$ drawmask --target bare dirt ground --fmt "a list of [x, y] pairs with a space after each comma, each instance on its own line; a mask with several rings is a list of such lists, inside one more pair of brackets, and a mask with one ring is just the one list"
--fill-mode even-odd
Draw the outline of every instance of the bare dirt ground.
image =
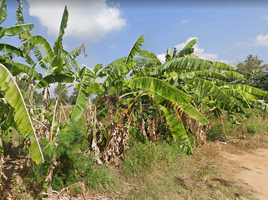
[[235, 172], [235, 178], [239, 181], [241, 181], [241, 184], [245, 186], [254, 190], [253, 194], [256, 199], [263, 200], [268, 200], [268, 149], [256, 149], [242, 150], [227, 143], [221, 143], [220, 146], [222, 151], [221, 152], [222, 156], [226, 159], [226, 166], [234, 170]]

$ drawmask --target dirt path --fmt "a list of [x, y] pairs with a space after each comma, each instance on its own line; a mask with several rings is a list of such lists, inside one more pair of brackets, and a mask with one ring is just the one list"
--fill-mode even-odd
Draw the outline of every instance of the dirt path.
[[249, 185], [252, 189], [256, 191], [255, 196], [257, 199], [262, 200], [267, 200], [268, 198], [268, 149], [257, 149], [250, 151], [232, 152], [222, 151], [223, 157], [227, 158], [227, 162], [233, 163], [234, 166], [237, 166], [236, 173], [235, 177], [243, 183], [245, 183]]

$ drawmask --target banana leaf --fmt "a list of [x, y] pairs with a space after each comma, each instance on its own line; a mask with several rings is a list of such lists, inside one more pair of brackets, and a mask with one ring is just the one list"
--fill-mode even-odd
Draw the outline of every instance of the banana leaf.
[[125, 62], [126, 64], [130, 62], [134, 57], [137, 53], [142, 45], [141, 43], [145, 42], [144, 41], [143, 35], [141, 35], [134, 44], [129, 53]]
[[204, 59], [185, 57], [181, 57], [179, 58], [175, 58], [159, 66], [155, 71], [151, 72], [151, 75], [157, 75], [162, 73], [163, 71], [168, 70], [199, 70], [199, 71], [208, 69], [212, 65], [212, 61], [204, 60]]
[[54, 74], [51, 74], [44, 77], [39, 81], [35, 87], [36, 89], [40, 89], [47, 86], [52, 83], [73, 83], [74, 81], [74, 77], [72, 75], [61, 73], [63, 74], [59, 74], [58, 73]]
[[170, 113], [164, 106], [161, 106], [161, 108], [164, 112], [167, 120], [167, 123], [170, 127], [171, 131], [173, 135], [173, 138], [179, 138], [179, 141], [181, 145], [182, 150], [188, 155], [192, 155], [193, 153], [192, 147], [191, 145], [188, 137], [183, 124], [182, 122], [177, 121], [175, 115]]
[[25, 137], [29, 134], [31, 139], [31, 145], [29, 149], [29, 150], [32, 160], [38, 164], [43, 161], [44, 161], [44, 159], [38, 140], [30, 117], [27, 108], [20, 91], [19, 88], [11, 74], [8, 70], [4, 65], [0, 64], [0, 84], [1, 90], [5, 92], [5, 100], [11, 105], [14, 110], [14, 119], [18, 126], [19, 132], [21, 134]]
[[237, 68], [238, 67], [229, 64], [215, 61], [213, 61], [213, 63], [211, 67], [212, 69], [221, 70], [235, 71]]
[[85, 91], [90, 89], [87, 87], [90, 87], [93, 79], [92, 78], [91, 73], [92, 73], [90, 69], [87, 67], [84, 68], [85, 72], [80, 83], [79, 84], [79, 91], [75, 106], [71, 114], [70, 115], [70, 121], [72, 122], [76, 122], [81, 117], [83, 113], [86, 108], [89, 96], [89, 91]]
[[133, 89], [135, 89], [137, 88], [151, 91], [167, 99], [179, 104], [180, 105], [184, 104], [188, 104], [190, 102], [191, 96], [183, 92], [167, 83], [159, 79], [154, 78], [150, 77], [137, 77], [139, 78], [133, 77], [126, 83], [126, 85]]

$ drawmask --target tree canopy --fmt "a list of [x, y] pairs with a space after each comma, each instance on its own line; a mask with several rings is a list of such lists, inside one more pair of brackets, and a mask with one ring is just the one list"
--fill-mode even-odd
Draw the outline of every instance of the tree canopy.
[[259, 59], [260, 58], [256, 55], [254, 56], [250, 54], [251, 55], [248, 55], [246, 59], [242, 62], [237, 65], [237, 72], [241, 73], [247, 79], [241, 83], [244, 84], [252, 86], [257, 88], [262, 89], [267, 91], [268, 89], [267, 82], [268, 84], [268, 75], [267, 77], [268, 64], [263, 64], [263, 60]]

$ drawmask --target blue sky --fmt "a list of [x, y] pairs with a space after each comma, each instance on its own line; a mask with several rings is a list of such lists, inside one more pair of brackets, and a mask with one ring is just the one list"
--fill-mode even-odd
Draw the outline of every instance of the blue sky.
[[[198, 37], [198, 42], [195, 47], [195, 53], [201, 58], [226, 62], [234, 65], [244, 61], [247, 55], [251, 54], [256, 55], [266, 63], [268, 63], [268, 1], [260, 0], [251, 1], [249, 0], [221, 0], [177, 1], [173, 0], [161, 1], [142, 1], [126, 0], [122, 1], [112, 0], [107, 1], [103, 0], [53, 0], [44, 1], [38, 0], [23, 0], [23, 12], [26, 23], [34, 23], [35, 30], [31, 31], [32, 35], [42, 35], [53, 45], [58, 35], [61, 18], [64, 8], [66, 4], [69, 11], [69, 19], [67, 28], [63, 40], [63, 44], [68, 52], [84, 42], [88, 56], [86, 58], [82, 55], [77, 58], [78, 63], [93, 67], [97, 64], [101, 63], [105, 66], [114, 60], [127, 55], [132, 46], [142, 33], [144, 36], [144, 43], [142, 48], [153, 52], [162, 60], [167, 49], [175, 46], [180, 49], [184, 43], [194, 37]], [[9, 16], [5, 22], [0, 25], [3, 27], [7, 27], [15, 25], [15, 12], [19, 3], [13, 0], [7, 2], [7, 11]], [[21, 46], [20, 40], [16, 37], [2, 38], [2, 43], [10, 43], [16, 46]], [[42, 72], [41, 67], [37, 71]]]

